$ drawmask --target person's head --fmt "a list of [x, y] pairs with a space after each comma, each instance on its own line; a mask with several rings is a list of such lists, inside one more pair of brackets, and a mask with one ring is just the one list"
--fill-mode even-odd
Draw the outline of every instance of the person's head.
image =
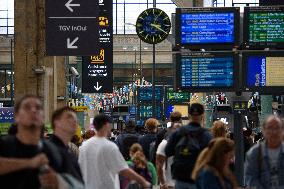
[[62, 134], [62, 133], [66, 134], [71, 137], [73, 137], [75, 134], [78, 128], [78, 122], [76, 112], [75, 110], [67, 106], [65, 106], [54, 111], [52, 115], [52, 129], [53, 129], [55, 134]]
[[135, 168], [142, 169], [148, 168], [147, 167], [147, 161], [145, 156], [143, 152], [141, 151], [137, 151], [132, 157], [133, 165], [134, 163]]
[[217, 138], [209, 144], [208, 160], [208, 164], [212, 166], [221, 172], [227, 167], [228, 168], [234, 156], [234, 148], [235, 146], [233, 141], [229, 139], [225, 138]]
[[189, 114], [191, 118], [191, 122], [198, 123], [198, 124], [202, 124], [204, 116], [204, 111], [205, 113], [204, 106], [198, 103], [194, 103], [192, 104], [191, 105], [189, 110]]
[[29, 129], [32, 130], [36, 129], [40, 131], [43, 126], [44, 120], [44, 115], [43, 106], [41, 101], [38, 96], [32, 95], [27, 95], [23, 97], [15, 104], [15, 121], [19, 128], [21, 127], [25, 129]]
[[153, 118], [150, 118], [146, 120], [145, 124], [146, 128], [149, 133], [156, 133], [157, 131], [157, 129], [159, 124], [158, 120], [157, 120]]
[[174, 123], [177, 122], [181, 123], [182, 121], [182, 114], [180, 112], [176, 111], [175, 111], [171, 113], [170, 116], [170, 122]]
[[129, 152], [129, 156], [132, 158], [133, 157], [135, 153], [139, 151], [143, 153], [143, 149], [141, 145], [137, 143], [135, 143], [130, 147]]
[[134, 120], [130, 120], [126, 122], [126, 128], [125, 126], [126, 131], [132, 132], [130, 131], [135, 131], [136, 125]]
[[280, 118], [276, 116], [272, 115], [273, 116], [270, 116], [264, 121], [262, 129], [263, 129], [263, 134], [269, 148], [277, 148], [281, 145], [283, 137], [283, 124]]
[[91, 130], [87, 130], [85, 134], [85, 138], [86, 140], [92, 138], [94, 135], [95, 137], [95, 131]]
[[223, 138], [219, 137], [221, 138], [216, 138], [211, 141], [208, 146], [208, 147], [203, 150], [203, 152], [199, 155], [203, 157], [198, 157], [198, 159], [192, 174], [192, 178], [195, 180], [197, 177], [201, 169], [205, 166], [210, 166], [216, 169], [220, 175], [225, 175], [229, 170], [229, 166], [234, 156], [234, 143], [231, 139]]
[[102, 114], [100, 114], [96, 116], [93, 121], [93, 124], [95, 128], [98, 133], [103, 133], [103, 136], [104, 134], [106, 138], [111, 132], [111, 121], [110, 117], [106, 116], [108, 115]]
[[221, 137], [226, 137], [227, 131], [227, 126], [224, 122], [220, 121], [216, 121], [213, 123], [213, 127], [211, 129], [212, 134], [214, 138]]

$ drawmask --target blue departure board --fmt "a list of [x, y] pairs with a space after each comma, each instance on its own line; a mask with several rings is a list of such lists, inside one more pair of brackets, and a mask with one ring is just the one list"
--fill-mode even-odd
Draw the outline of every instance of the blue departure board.
[[181, 89], [193, 89], [198, 88], [198, 89], [202, 88], [207, 90], [211, 90], [211, 88], [219, 88], [221, 89], [234, 88], [234, 84], [235, 56], [231, 53], [220, 54], [216, 53], [192, 53], [187, 55], [181, 54], [177, 60], [178, 69], [180, 72], [177, 77], [179, 82], [178, 85]]
[[[140, 87], [138, 91], [138, 100], [141, 101], [151, 101], [152, 99], [152, 86], [149, 86], [145, 87]], [[155, 89], [155, 100], [158, 101], [162, 101], [163, 95], [163, 88], [160, 86], [156, 86]]]
[[210, 43], [214, 44], [221, 43], [235, 43], [235, 26], [234, 19], [235, 14], [231, 12], [226, 13], [222, 12], [218, 13], [185, 13], [180, 15], [181, 23], [181, 44], [206, 44]]

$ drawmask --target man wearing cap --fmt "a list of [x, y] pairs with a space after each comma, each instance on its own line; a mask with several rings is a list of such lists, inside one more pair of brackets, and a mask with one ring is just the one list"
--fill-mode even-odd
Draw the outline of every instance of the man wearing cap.
[[170, 136], [165, 151], [167, 157], [175, 156], [174, 157], [173, 163], [171, 167], [172, 177], [176, 180], [175, 189], [196, 189], [196, 186], [194, 182], [191, 178], [191, 174], [198, 156], [201, 151], [206, 148], [208, 144], [212, 139], [211, 132], [201, 126], [203, 122], [204, 118], [204, 106], [198, 103], [192, 103], [189, 111], [190, 117], [190, 123], [186, 126], [180, 128]]

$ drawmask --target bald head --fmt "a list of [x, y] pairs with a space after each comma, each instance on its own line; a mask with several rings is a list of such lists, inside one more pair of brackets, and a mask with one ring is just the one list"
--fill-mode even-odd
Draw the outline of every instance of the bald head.
[[263, 130], [264, 138], [265, 138], [267, 142], [268, 148], [277, 148], [281, 145], [283, 137], [283, 123], [281, 119], [279, 117], [272, 115], [273, 116], [269, 116], [265, 121], [263, 125]]
[[282, 127], [280, 128], [284, 129], [284, 125], [282, 120], [278, 116], [272, 115], [268, 117], [267, 117], [263, 124], [263, 129], [264, 129], [268, 126], [272, 125]]

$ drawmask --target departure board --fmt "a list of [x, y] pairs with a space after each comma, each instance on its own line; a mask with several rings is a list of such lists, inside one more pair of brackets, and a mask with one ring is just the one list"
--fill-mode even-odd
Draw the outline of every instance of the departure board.
[[284, 7], [245, 7], [244, 26], [244, 41], [246, 46], [264, 46], [271, 47], [276, 46], [280, 43], [284, 43]]
[[235, 7], [233, 8], [177, 8], [176, 13], [176, 29], [175, 33], [176, 39], [176, 43], [177, 47], [183, 47], [191, 49], [229, 49], [234, 47], [238, 45], [239, 37], [239, 8]]
[[[153, 106], [148, 104], [146, 105], [147, 104], [142, 104], [138, 106], [139, 115], [140, 119], [147, 119], [153, 117], [152, 114], [152, 112]], [[162, 109], [161, 105], [156, 105], [156, 119], [161, 119], [162, 117]]]
[[234, 79], [236, 67], [236, 56], [232, 53], [220, 53], [214, 52], [216, 53], [191, 53], [187, 55], [183, 54], [177, 57], [177, 68], [179, 72], [176, 79], [178, 88], [183, 89], [190, 89], [188, 90], [200, 89], [212, 91], [219, 89], [230, 89], [234, 88], [234, 83], [235, 85]]
[[284, 56], [282, 57], [275, 57], [262, 55], [256, 56], [257, 55], [252, 55], [248, 57], [247, 62], [247, 85], [250, 87], [275, 87], [284, 86]]
[[181, 42], [182, 44], [195, 43], [234, 43], [234, 13], [198, 13], [196, 14], [181, 14]]
[[175, 92], [173, 88], [169, 87], [170, 88], [166, 88], [166, 99], [167, 101], [176, 102], [188, 102], [190, 99], [190, 93], [181, 91], [182, 92]]
[[[151, 101], [152, 99], [152, 86], [149, 86], [145, 87], [140, 87], [138, 90], [138, 100], [141, 101]], [[155, 89], [155, 100], [158, 101], [162, 101], [163, 95], [163, 87], [159, 86], [156, 86]]]

